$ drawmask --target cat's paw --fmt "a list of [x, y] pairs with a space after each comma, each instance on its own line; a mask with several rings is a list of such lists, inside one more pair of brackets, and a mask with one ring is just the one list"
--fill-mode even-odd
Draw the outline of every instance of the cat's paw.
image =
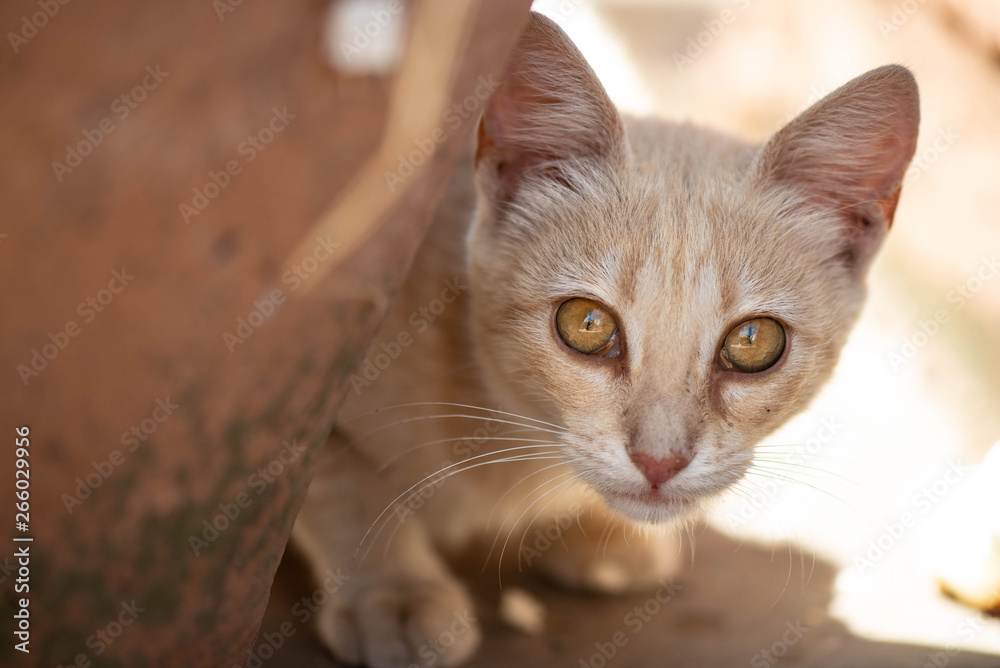
[[683, 557], [678, 536], [660, 531], [616, 527], [609, 534], [595, 521], [584, 521], [581, 526], [575, 525], [558, 533], [558, 537], [545, 552], [538, 557], [537, 566], [548, 575], [567, 588], [606, 594], [614, 594], [647, 589], [677, 575], [683, 566]]
[[430, 579], [420, 580], [361, 574], [351, 579], [321, 609], [317, 623], [317, 630], [323, 644], [341, 661], [377, 668], [413, 668], [419, 666], [456, 666], [469, 659], [478, 647], [480, 634], [471, 599], [457, 581]]

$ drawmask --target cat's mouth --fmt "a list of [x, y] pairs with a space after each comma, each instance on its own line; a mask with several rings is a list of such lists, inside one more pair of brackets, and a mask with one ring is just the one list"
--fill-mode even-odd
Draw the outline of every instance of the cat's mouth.
[[623, 514], [636, 521], [645, 522], [660, 523], [686, 516], [696, 508], [697, 502], [689, 498], [667, 493], [661, 489], [647, 488], [642, 491], [605, 490], [603, 494], [605, 501], [610, 508]]

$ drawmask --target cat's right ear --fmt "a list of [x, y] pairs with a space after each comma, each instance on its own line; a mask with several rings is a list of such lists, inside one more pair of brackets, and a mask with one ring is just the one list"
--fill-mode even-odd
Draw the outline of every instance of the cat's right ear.
[[560, 161], [579, 159], [615, 164], [625, 159], [627, 152], [622, 119], [594, 73], [567, 35], [551, 20], [537, 13], [532, 13], [480, 121], [475, 156], [477, 174], [486, 193], [495, 203], [505, 203], [513, 199], [526, 179], [557, 176]]
[[765, 186], [769, 184], [796, 190], [804, 195], [808, 206], [833, 213], [838, 220], [837, 244], [830, 252], [851, 266], [864, 270], [891, 226], [907, 167], [915, 151], [920, 116], [918, 89], [912, 73], [900, 65], [886, 65], [862, 75], [825, 97], [788, 124], [766, 143], [751, 171]]

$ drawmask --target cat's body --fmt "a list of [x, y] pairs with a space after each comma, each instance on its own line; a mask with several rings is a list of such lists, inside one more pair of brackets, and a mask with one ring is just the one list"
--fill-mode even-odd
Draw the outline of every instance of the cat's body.
[[[901, 177], [914, 149], [918, 114], [913, 79], [902, 67], [881, 68], [838, 91], [795, 120], [762, 148], [712, 132], [653, 120], [622, 120], [572, 45], [552, 23], [534, 14], [481, 124], [475, 157], [461, 165], [411, 273], [359, 371], [297, 523], [296, 536], [319, 575], [339, 568], [350, 577], [317, 620], [322, 639], [340, 658], [381, 667], [431, 660], [422, 651], [445, 631], [458, 636], [439, 658], [449, 665], [467, 658], [478, 641], [471, 602], [439, 554], [482, 537], [500, 547], [511, 534], [508, 559], [517, 559], [522, 531], [572, 518], [593, 531], [564, 536], [568, 546], [539, 556], [537, 565], [570, 586], [613, 591], [651, 584], [676, 568], [677, 547], [664, 535], [637, 541], [601, 533], [609, 517], [661, 523], [685, 516], [741, 478], [752, 462], [754, 444], [804, 406], [830, 374], [863, 299], [864, 272], [892, 220]], [[781, 346], [750, 373], [734, 358], [757, 341], [732, 335], [776, 326]], [[574, 332], [594, 336], [603, 313], [615, 329], [601, 349], [582, 353]], [[586, 319], [563, 328], [574, 316], [562, 306], [584, 299]], [[593, 548], [600, 538], [610, 543], [601, 555]], [[424, 478], [443, 469], [444, 480]]]

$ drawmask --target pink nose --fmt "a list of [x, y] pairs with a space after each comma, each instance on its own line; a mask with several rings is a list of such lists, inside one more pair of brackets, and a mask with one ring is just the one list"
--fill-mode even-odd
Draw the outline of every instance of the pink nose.
[[653, 457], [647, 454], [633, 451], [629, 454], [638, 469], [651, 484], [655, 488], [671, 479], [689, 463], [689, 459], [679, 455], [674, 455], [659, 459]]

